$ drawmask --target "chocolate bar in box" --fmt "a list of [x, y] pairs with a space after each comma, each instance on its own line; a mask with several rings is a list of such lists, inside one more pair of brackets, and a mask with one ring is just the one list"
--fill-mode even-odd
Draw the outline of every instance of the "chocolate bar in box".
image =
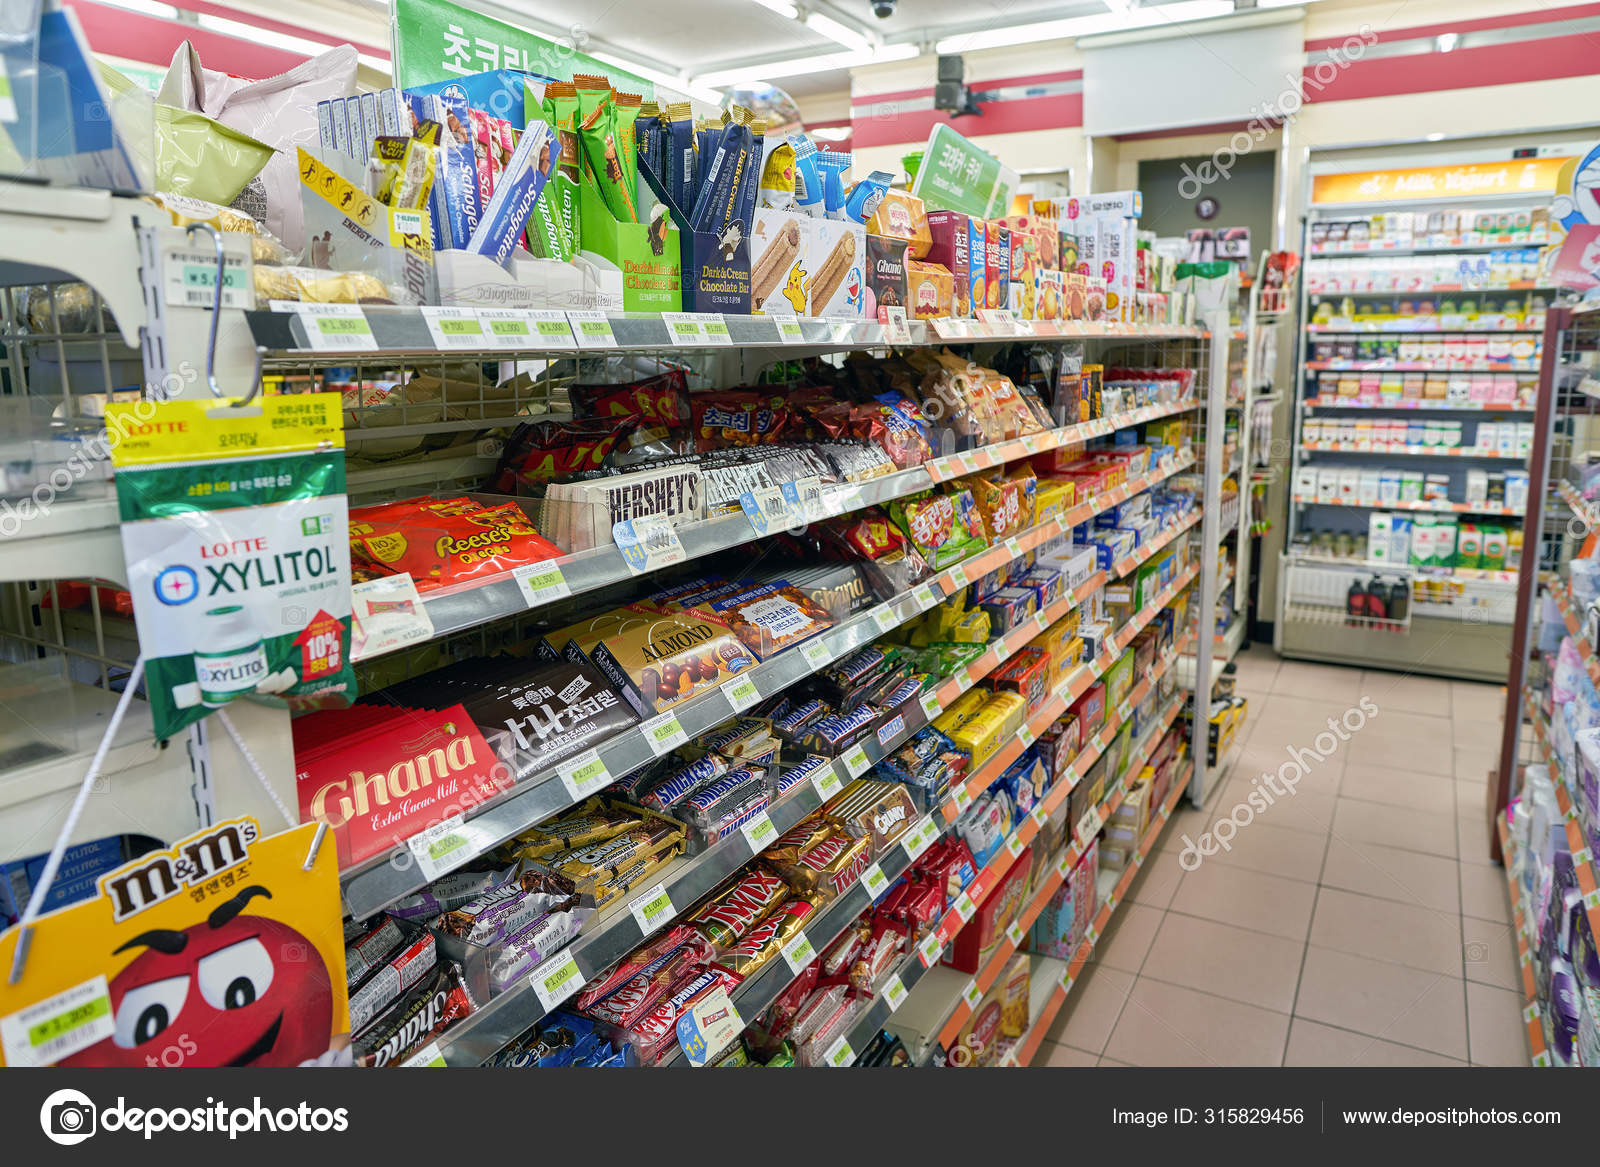
[[547, 488], [544, 526], [550, 538], [570, 552], [613, 544], [612, 526], [620, 521], [658, 516], [676, 525], [705, 518], [704, 487], [698, 466], [673, 466], [578, 482], [553, 483]]
[[538, 767], [546, 767], [589, 748], [636, 723], [639, 717], [609, 684], [601, 671], [589, 662], [564, 661], [530, 667], [514, 681], [461, 699], [464, 707], [502, 758], [529, 762]]

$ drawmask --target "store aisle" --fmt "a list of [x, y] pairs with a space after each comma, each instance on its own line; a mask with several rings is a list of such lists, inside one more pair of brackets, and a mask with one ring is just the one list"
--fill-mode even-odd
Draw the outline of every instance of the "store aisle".
[[[1481, 811], [1490, 761], [1498, 749], [1504, 699], [1500, 687], [1282, 660], [1258, 644], [1240, 656], [1238, 688], [1252, 703], [1243, 748], [1204, 809], [1177, 813], [1068, 1000], [1035, 1065], [1527, 1065], [1519, 976], [1503, 869], [1489, 861]], [[1208, 831], [1229, 847], [1208, 857], [1185, 847]], [[1342, 741], [1328, 730], [1330, 716], [1348, 726]], [[1271, 772], [1278, 794], [1261, 778]]]

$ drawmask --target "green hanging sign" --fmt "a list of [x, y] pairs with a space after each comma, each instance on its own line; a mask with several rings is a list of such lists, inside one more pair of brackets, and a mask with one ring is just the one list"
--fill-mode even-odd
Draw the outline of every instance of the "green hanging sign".
[[435, 83], [468, 74], [501, 69], [521, 70], [568, 81], [574, 73], [606, 75], [618, 89], [640, 93], [647, 101], [655, 98], [652, 82], [583, 53], [579, 47], [588, 38], [577, 28], [570, 39], [558, 41], [444, 0], [394, 0], [392, 15], [392, 71], [395, 85], [402, 88]]
[[928, 208], [956, 211], [981, 219], [1000, 218], [1009, 214], [1011, 197], [1020, 181], [1018, 174], [943, 122], [934, 127], [916, 170], [912, 193], [922, 199]]

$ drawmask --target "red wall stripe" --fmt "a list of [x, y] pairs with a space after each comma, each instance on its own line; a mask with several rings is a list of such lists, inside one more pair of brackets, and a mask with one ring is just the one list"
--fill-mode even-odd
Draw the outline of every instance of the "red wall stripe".
[[[1049, 84], [1082, 80], [1082, 69], [1063, 72], [1029, 75], [1012, 78], [967, 81], [968, 87], [974, 90]], [[864, 95], [852, 95], [852, 104], [868, 104], [880, 102], [892, 102], [930, 97], [935, 93], [933, 85], [923, 88]]]
[[1053, 97], [997, 102], [986, 104], [981, 115], [953, 117], [942, 111], [920, 110], [882, 118], [865, 117], [854, 119], [853, 143], [858, 148], [925, 141], [936, 124], [947, 123], [966, 136], [984, 135], [1081, 126], [1084, 96], [1078, 93]]
[[[1582, 18], [1600, 15], [1600, 3], [1590, 3], [1455, 22], [1410, 27], [1398, 29], [1371, 30], [1381, 43], [1432, 37], [1447, 33], [1462, 33], [1492, 29], [1530, 26], [1550, 22]], [[1344, 36], [1307, 41], [1305, 47], [1308, 52], [1323, 50], [1341, 46], [1352, 36], [1360, 36], [1353, 32]]]
[[97, 52], [166, 66], [185, 39], [194, 43], [206, 68], [249, 79], [261, 79], [279, 75], [306, 60], [307, 56], [177, 22], [81, 0], [65, 0], [79, 19], [91, 48]]
[[1416, 94], [1600, 74], [1600, 54], [1588, 37], [1558, 36], [1510, 45], [1488, 46], [1350, 62], [1328, 85], [1318, 90], [1313, 69], [1305, 70], [1307, 102], [1339, 101], [1408, 94]]

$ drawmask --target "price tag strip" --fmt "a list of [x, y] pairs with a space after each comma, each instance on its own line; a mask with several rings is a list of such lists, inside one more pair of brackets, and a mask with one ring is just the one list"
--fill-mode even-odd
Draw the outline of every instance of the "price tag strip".
[[842, 790], [842, 783], [837, 773], [831, 765], [822, 768], [812, 776], [812, 783], [821, 801], [825, 803]]
[[73, 987], [33, 1003], [14, 1013], [0, 1018], [0, 1042], [7, 1067], [40, 1067], [52, 1065], [115, 1034], [116, 1026], [106, 976], [98, 975]]
[[553, 562], [546, 561], [514, 568], [512, 573], [529, 608], [545, 605], [570, 596], [571, 590], [559, 565]]
[[307, 347], [313, 351], [351, 352], [376, 350], [377, 346], [370, 325], [357, 304], [322, 304], [295, 302], [271, 301], [273, 311], [288, 310], [298, 316], [307, 335]]
[[753, 679], [747, 675], [741, 675], [730, 682], [723, 685], [720, 689], [727, 697], [734, 712], [739, 713], [756, 704], [760, 699], [760, 694]]
[[891, 974], [884, 984], [881, 994], [891, 1013], [896, 1012], [906, 998], [908, 992], [898, 974]]
[[778, 831], [764, 810], [740, 826], [753, 855], [758, 855], [778, 839]]
[[566, 315], [570, 328], [579, 348], [592, 349], [615, 349], [618, 345], [608, 317], [604, 312], [568, 311]]
[[640, 723], [640, 729], [644, 732], [647, 743], [655, 757], [660, 757], [678, 746], [687, 742], [687, 735], [674, 713], [669, 711]]
[[663, 883], [659, 882], [629, 902], [629, 908], [639, 926], [642, 936], [648, 936], [658, 928], [675, 917], [676, 912], [669, 895]]
[[458, 350], [479, 351], [489, 347], [484, 335], [484, 328], [475, 311], [471, 308], [423, 306], [420, 310], [435, 347], [442, 351]]
[[595, 749], [590, 749], [574, 757], [569, 758], [558, 764], [558, 775], [573, 802], [578, 802], [612, 783], [613, 778], [605, 764], [599, 757]]
[[797, 976], [816, 958], [816, 952], [809, 938], [803, 931], [784, 945], [780, 951], [793, 974]]
[[870, 768], [871, 763], [862, 746], [858, 744], [852, 748], [843, 755], [843, 760], [852, 779], [856, 778]]
[[498, 842], [495, 838], [474, 825], [463, 821], [463, 817], [458, 814], [431, 826], [407, 839], [407, 845], [423, 878], [430, 882], [467, 862]]
[[552, 1011], [577, 992], [585, 981], [571, 953], [563, 952], [544, 962], [530, 975], [530, 983], [546, 1013]]

